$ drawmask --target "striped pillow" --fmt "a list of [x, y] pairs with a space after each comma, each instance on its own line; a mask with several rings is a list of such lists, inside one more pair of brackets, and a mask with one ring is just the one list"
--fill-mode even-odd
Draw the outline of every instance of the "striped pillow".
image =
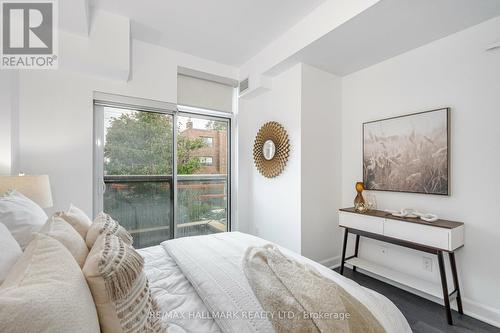
[[99, 235], [105, 233], [114, 234], [123, 240], [126, 244], [130, 245], [133, 243], [133, 239], [129, 232], [124, 228], [108, 214], [101, 212], [95, 219], [89, 229], [87, 233], [85, 241], [89, 249], [91, 249]]
[[98, 237], [87, 258], [83, 270], [95, 302], [102, 332], [125, 333], [148, 332], [165, 332], [165, 328], [161, 326], [160, 318], [156, 315], [159, 311], [158, 305], [152, 297], [150, 291], [148, 281], [143, 270], [144, 262], [143, 258], [137, 253], [133, 247], [127, 244], [120, 238], [112, 234], [103, 234]]

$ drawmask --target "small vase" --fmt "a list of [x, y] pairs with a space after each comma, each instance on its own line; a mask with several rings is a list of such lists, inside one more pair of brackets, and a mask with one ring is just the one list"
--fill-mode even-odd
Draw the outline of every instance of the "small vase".
[[355, 187], [357, 192], [357, 195], [354, 200], [354, 209], [358, 212], [366, 212], [367, 208], [366, 205], [365, 200], [363, 197], [362, 193], [364, 189], [364, 183], [362, 182], [357, 182]]

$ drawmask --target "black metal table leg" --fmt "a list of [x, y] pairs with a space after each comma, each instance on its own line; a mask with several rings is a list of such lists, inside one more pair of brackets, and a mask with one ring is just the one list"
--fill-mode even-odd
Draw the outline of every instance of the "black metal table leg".
[[[355, 245], [354, 253], [354, 257], [357, 257], [358, 255], [359, 242], [360, 240], [360, 235], [357, 234], [356, 236]], [[356, 266], [353, 265], [353, 271], [356, 272]]]
[[349, 234], [348, 228], [345, 228], [344, 232], [344, 236], [342, 254], [340, 270], [340, 274], [343, 275], [345, 258], [347, 242], [348, 238], [348, 232]]
[[445, 308], [447, 319], [449, 325], [453, 325], [453, 323], [450, 305], [449, 298], [449, 296], [447, 284], [446, 274], [443, 256], [443, 252], [438, 250], [437, 254], [441, 280]]
[[450, 252], [449, 255], [450, 265], [452, 273], [454, 285], [457, 294], [456, 298], [458, 311], [461, 314], [463, 314], [463, 310], [461, 296], [459, 285], [455, 259], [454, 252]]

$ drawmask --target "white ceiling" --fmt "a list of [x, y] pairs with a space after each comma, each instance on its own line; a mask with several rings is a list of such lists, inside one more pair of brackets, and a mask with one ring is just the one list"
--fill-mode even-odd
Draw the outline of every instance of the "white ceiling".
[[325, 0], [170, 0], [92, 0], [90, 4], [95, 9], [101, 9], [131, 18], [132, 38], [160, 45], [183, 52], [229, 65], [240, 66], [255, 55], [268, 44], [285, 32]]
[[376, 4], [318, 40], [310, 44], [295, 55], [294, 59], [311, 65], [338, 75], [345, 75], [375, 64], [469, 27], [494, 17], [500, 15], [500, 0], [382, 0]]

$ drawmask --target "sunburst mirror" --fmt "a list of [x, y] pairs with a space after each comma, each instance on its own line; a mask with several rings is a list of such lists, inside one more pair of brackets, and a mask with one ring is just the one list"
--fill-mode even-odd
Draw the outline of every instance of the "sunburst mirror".
[[253, 151], [254, 162], [256, 167], [262, 175], [268, 178], [273, 178], [282, 173], [288, 161], [290, 149], [289, 138], [285, 128], [280, 123], [273, 121], [266, 123], [261, 127], [256, 136]]

